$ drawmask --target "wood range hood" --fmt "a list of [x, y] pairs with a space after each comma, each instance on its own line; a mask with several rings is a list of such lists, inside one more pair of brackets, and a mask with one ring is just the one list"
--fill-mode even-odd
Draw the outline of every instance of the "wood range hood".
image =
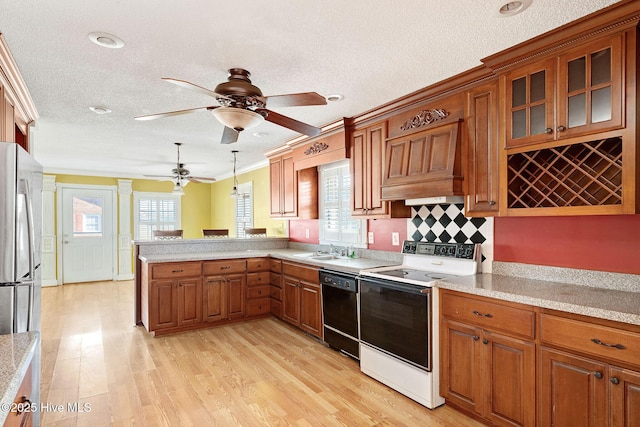
[[382, 200], [405, 200], [407, 205], [446, 203], [463, 203], [463, 178], [462, 145], [460, 139], [462, 119], [456, 118], [447, 118], [415, 132], [388, 139], [386, 144], [385, 165], [382, 186]]

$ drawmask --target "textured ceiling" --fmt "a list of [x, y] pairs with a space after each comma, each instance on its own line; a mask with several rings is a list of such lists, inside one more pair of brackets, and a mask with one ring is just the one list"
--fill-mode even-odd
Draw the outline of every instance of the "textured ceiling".
[[[496, 13], [504, 0], [404, 0], [400, 1], [342, 0], [309, 1], [291, 0], [180, 1], [170, 0], [66, 0], [62, 1], [0, 0], [0, 27], [40, 114], [31, 136], [35, 154], [47, 172], [128, 177], [168, 173], [176, 160], [174, 142], [183, 142], [181, 157], [194, 176], [228, 177], [232, 167], [232, 149], [238, 150], [238, 170], [264, 161], [264, 152], [299, 135], [294, 132], [266, 122], [242, 134], [235, 145], [219, 144], [223, 128], [210, 113], [204, 112], [143, 122], [133, 120], [134, 116], [217, 104], [213, 98], [161, 81], [162, 76], [183, 79], [211, 89], [228, 78], [226, 70], [235, 66], [250, 70], [252, 82], [267, 95], [315, 91], [325, 96], [340, 92], [346, 99], [323, 106], [281, 108], [274, 111], [319, 127], [363, 112], [480, 64], [480, 59], [616, 2], [612, 0], [536, 0], [522, 13], [506, 19]], [[99, 30], [117, 35], [127, 44], [121, 50], [105, 49], [90, 42], [87, 34]], [[107, 106], [113, 113], [99, 116], [87, 108], [94, 105]], [[260, 139], [253, 132], [267, 133]]]

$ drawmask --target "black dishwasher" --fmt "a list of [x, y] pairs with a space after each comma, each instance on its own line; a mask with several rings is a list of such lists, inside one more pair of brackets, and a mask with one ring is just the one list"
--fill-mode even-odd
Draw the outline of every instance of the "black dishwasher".
[[321, 269], [319, 273], [320, 282], [322, 286], [324, 337], [325, 342], [331, 347], [354, 358], [359, 360], [359, 339], [358, 316], [358, 288], [355, 274], [341, 272], [325, 269]]

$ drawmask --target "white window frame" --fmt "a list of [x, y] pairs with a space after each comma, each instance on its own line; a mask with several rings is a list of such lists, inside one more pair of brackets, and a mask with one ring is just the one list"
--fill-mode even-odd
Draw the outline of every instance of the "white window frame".
[[235, 220], [236, 238], [245, 238], [244, 228], [252, 228], [254, 223], [254, 210], [252, 185], [252, 181], [247, 182], [238, 184], [237, 189], [237, 195], [235, 203]]
[[[155, 201], [168, 200], [174, 200], [176, 203], [176, 221], [172, 222], [160, 222], [159, 220], [155, 222], [155, 228], [152, 224], [152, 230], [159, 229], [163, 230], [182, 229], [181, 222], [181, 196], [163, 192], [133, 192], [134, 200], [134, 239], [141, 240], [140, 235], [140, 228], [139, 213], [141, 200], [151, 200]], [[157, 228], [160, 224], [161, 228]]]
[[[351, 197], [352, 193], [350, 185], [352, 185], [353, 181], [349, 166], [349, 159], [343, 160], [319, 166], [319, 181], [318, 185], [319, 193], [319, 243], [325, 245], [333, 244], [343, 246], [351, 246], [359, 248], [367, 248], [366, 238], [367, 234], [367, 223], [366, 219], [354, 219], [351, 215]], [[344, 221], [349, 220], [351, 224], [357, 227], [356, 233], [345, 233], [341, 225], [337, 232], [331, 233], [326, 229], [326, 209], [331, 208], [326, 204], [329, 202], [325, 196], [326, 187], [326, 181], [330, 175], [336, 173], [343, 178], [345, 173], [350, 177], [349, 181], [349, 185], [346, 189], [341, 187], [344, 183], [343, 179], [338, 180], [340, 188], [338, 191], [344, 195], [349, 197], [340, 199], [337, 205], [333, 204], [333, 208], [337, 208], [339, 224], [344, 224]], [[348, 214], [348, 219], [343, 217]]]

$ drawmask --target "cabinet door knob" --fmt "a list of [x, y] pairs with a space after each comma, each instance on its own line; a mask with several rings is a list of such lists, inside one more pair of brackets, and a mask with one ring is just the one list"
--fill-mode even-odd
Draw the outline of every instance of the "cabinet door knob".
[[497, 203], [493, 200], [490, 200], [489, 203], [489, 205], [493, 206], [494, 205]]
[[562, 125], [561, 125], [559, 126], [558, 126], [556, 130], [558, 131], [556, 132], [564, 132], [566, 129], [566, 127]]
[[551, 128], [546, 128], [545, 131], [546, 134], [551, 134], [553, 133], [553, 129]]
[[489, 342], [486, 338], [482, 340], [483, 344], [485, 344], [485, 345], [489, 343], [487, 342]]
[[615, 385], [618, 385], [620, 382], [618, 378], [616, 377], [612, 377], [610, 380], [611, 383]]
[[594, 377], [598, 379], [602, 379], [603, 378], [603, 374], [601, 372], [597, 371], [595, 372], [594, 373]]
[[479, 340], [479, 336], [475, 335], [472, 337], [474, 341], [478, 341]]

